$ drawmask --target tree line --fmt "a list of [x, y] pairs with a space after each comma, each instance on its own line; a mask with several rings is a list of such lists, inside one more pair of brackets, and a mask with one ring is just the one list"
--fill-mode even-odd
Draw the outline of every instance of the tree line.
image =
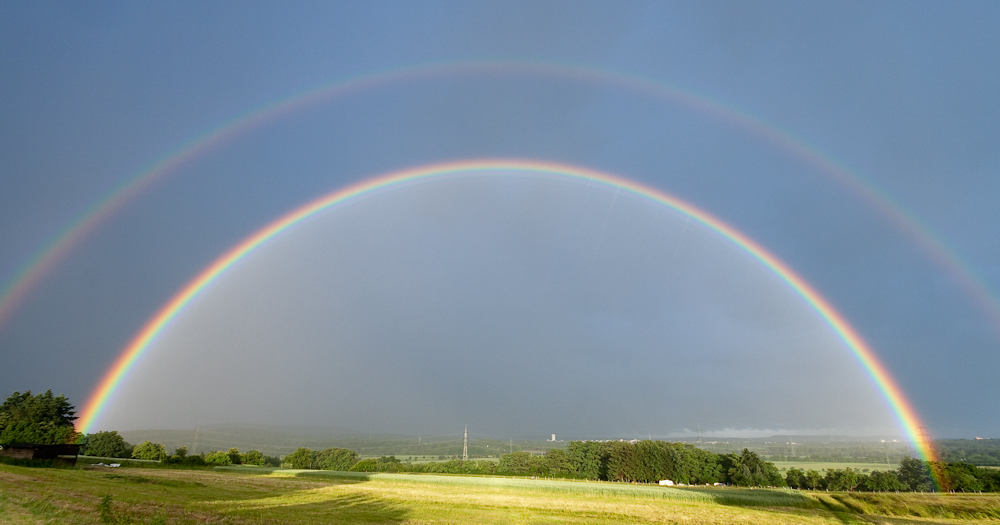
[[[360, 472], [389, 472], [535, 476], [624, 482], [653, 483], [667, 479], [677, 484], [690, 485], [719, 484], [754, 487], [785, 487], [810, 490], [885, 492], [892, 491], [911, 491], [1000, 492], [1000, 470], [979, 467], [963, 462], [931, 462], [908, 457], [902, 459], [897, 469], [867, 473], [850, 468], [828, 470], [824, 473], [791, 467], [783, 478], [775, 465], [746, 448], [739, 453], [719, 454], [697, 448], [690, 444], [643, 440], [639, 441], [571, 441], [566, 451], [553, 449], [540, 456], [521, 451], [502, 455], [499, 461], [456, 460], [415, 464], [401, 461], [394, 456], [360, 459], [355, 452], [344, 449], [328, 449], [319, 453], [303, 447], [283, 459], [282, 466], [289, 468], [338, 470]], [[338, 462], [324, 461], [322, 457], [339, 457]]]
[[[755, 453], [745, 449], [739, 454], [716, 454], [687, 444], [646, 440], [633, 442], [623, 441], [604, 442], [594, 441], [574, 441], [569, 443], [568, 450], [552, 449], [540, 456], [521, 451], [502, 455], [498, 461], [457, 460], [416, 464], [401, 461], [394, 456], [383, 456], [379, 458], [357, 459], [346, 469], [342, 463], [335, 469], [359, 472], [389, 472], [510, 475], [586, 479], [610, 481], [650, 483], [665, 479], [687, 485], [720, 483], [742, 486], [783, 486], [784, 482], [774, 464], [763, 460]], [[283, 466], [294, 468], [324, 468], [317, 459], [322, 454], [301, 447], [294, 453], [284, 458]]]
[[154, 460], [168, 465], [191, 466], [221, 466], [242, 465], [279, 467], [282, 461], [276, 457], [268, 456], [257, 450], [252, 450], [241, 453], [236, 447], [225, 451], [214, 451], [197, 454], [189, 454], [186, 446], [179, 447], [170, 455], [163, 444], [146, 441], [134, 446], [128, 443], [115, 431], [102, 431], [84, 436], [79, 440], [83, 446], [80, 453], [84, 455], [100, 457], [129, 459]]
[[[103, 457], [155, 460], [165, 464], [190, 467], [240, 465], [369, 472], [409, 472], [559, 477], [624, 482], [651, 483], [667, 479], [686, 485], [722, 484], [740, 486], [788, 487], [811, 490], [874, 491], [929, 491], [1000, 492], [1000, 470], [981, 468], [966, 462], [926, 461], [905, 457], [896, 470], [865, 473], [849, 468], [829, 470], [823, 475], [814, 470], [790, 469], [783, 478], [774, 464], [745, 448], [739, 453], [716, 453], [688, 444], [649, 440], [629, 441], [571, 441], [567, 450], [552, 449], [540, 456], [521, 451], [502, 455], [498, 461], [450, 461], [419, 464], [405, 463], [392, 456], [363, 459], [355, 451], [344, 448], [330, 448], [317, 452], [303, 447], [282, 458], [267, 456], [256, 450], [241, 452], [235, 448], [193, 455], [183, 446], [169, 455], [162, 444], [147, 441], [135, 446], [129, 444], [114, 430], [81, 435], [74, 430], [75, 409], [63, 395], [55, 396], [50, 390], [42, 394], [15, 392], [0, 405], [0, 447], [16, 443], [60, 444], [80, 443], [82, 454]], [[988, 453], [995, 443], [962, 444], [976, 453]], [[953, 447], [950, 455], [973, 452]]]
[[1000, 470], [979, 467], [963, 462], [955, 462], [925, 461], [909, 457], [901, 460], [899, 467], [894, 470], [863, 473], [851, 468], [829, 470], [823, 475], [816, 471], [791, 468], [787, 473], [785, 479], [787, 486], [798, 489], [817, 490], [882, 492], [900, 491], [929, 492], [936, 490], [958, 492], [1000, 492]]

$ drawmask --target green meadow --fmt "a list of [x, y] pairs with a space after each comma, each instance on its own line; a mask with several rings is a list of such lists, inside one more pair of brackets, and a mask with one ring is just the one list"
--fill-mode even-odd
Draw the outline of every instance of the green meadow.
[[280, 523], [297, 524], [332, 523], [604, 523], [706, 523], [710, 524], [873, 523], [900, 524], [954, 523], [997, 523], [1000, 519], [1000, 494], [845, 493], [725, 488], [666, 488], [652, 485], [494, 477], [394, 474], [374, 474], [235, 467], [206, 470], [185, 470], [120, 467], [31, 468], [0, 463], [0, 522], [7, 524], [184, 524], [207, 523], [248, 524]]

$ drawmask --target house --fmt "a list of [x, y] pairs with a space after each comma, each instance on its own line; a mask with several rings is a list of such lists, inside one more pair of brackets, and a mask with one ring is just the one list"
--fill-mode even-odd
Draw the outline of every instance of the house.
[[0, 448], [0, 456], [9, 457], [18, 459], [51, 460], [67, 463], [71, 465], [75, 465], [82, 445], [78, 444], [49, 445], [37, 444], [19, 444], [15, 443]]

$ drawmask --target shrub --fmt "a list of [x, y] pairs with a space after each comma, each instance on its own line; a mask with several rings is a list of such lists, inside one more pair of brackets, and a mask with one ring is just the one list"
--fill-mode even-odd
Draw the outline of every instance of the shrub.
[[300, 447], [293, 453], [288, 455], [284, 458], [283, 465], [295, 469], [317, 469], [316, 464], [315, 452], [308, 448]]
[[241, 464], [249, 465], [264, 466], [264, 455], [260, 451], [256, 450], [251, 450], [241, 455]]
[[377, 459], [373, 458], [369, 458], [360, 461], [354, 464], [350, 469], [351, 472], [377, 472], [379, 467], [379, 463]]
[[347, 471], [358, 461], [358, 454], [352, 450], [340, 448], [328, 448], [316, 454], [316, 460], [318, 468], [326, 470]]
[[92, 456], [120, 458], [127, 458], [132, 457], [133, 447], [129, 444], [119, 435], [117, 431], [103, 431], [85, 436], [85, 445], [81, 450], [81, 454]]
[[227, 466], [232, 465], [232, 461], [231, 456], [229, 453], [221, 451], [216, 451], [206, 455], [204, 459], [205, 463], [223, 466]]
[[168, 456], [164, 445], [158, 443], [154, 444], [149, 441], [144, 441], [144, 442], [134, 447], [131, 457], [135, 459], [153, 460], [164, 461]]

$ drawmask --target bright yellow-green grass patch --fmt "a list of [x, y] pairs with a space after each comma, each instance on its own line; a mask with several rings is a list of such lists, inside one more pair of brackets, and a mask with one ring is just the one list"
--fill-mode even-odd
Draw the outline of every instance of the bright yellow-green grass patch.
[[[181, 470], [91, 467], [72, 469], [45, 469], [0, 465], [0, 523], [29, 524], [161, 523], [166, 524], [225, 523], [229, 524], [398, 523], [428, 524], [477, 523], [563, 523], [634, 524], [641, 523], [770, 524], [913, 523], [1000, 523], [1000, 495], [953, 495], [816, 493], [739, 489], [673, 489], [639, 485], [474, 477], [310, 472], [259, 469]], [[102, 513], [102, 500], [110, 495]]]

